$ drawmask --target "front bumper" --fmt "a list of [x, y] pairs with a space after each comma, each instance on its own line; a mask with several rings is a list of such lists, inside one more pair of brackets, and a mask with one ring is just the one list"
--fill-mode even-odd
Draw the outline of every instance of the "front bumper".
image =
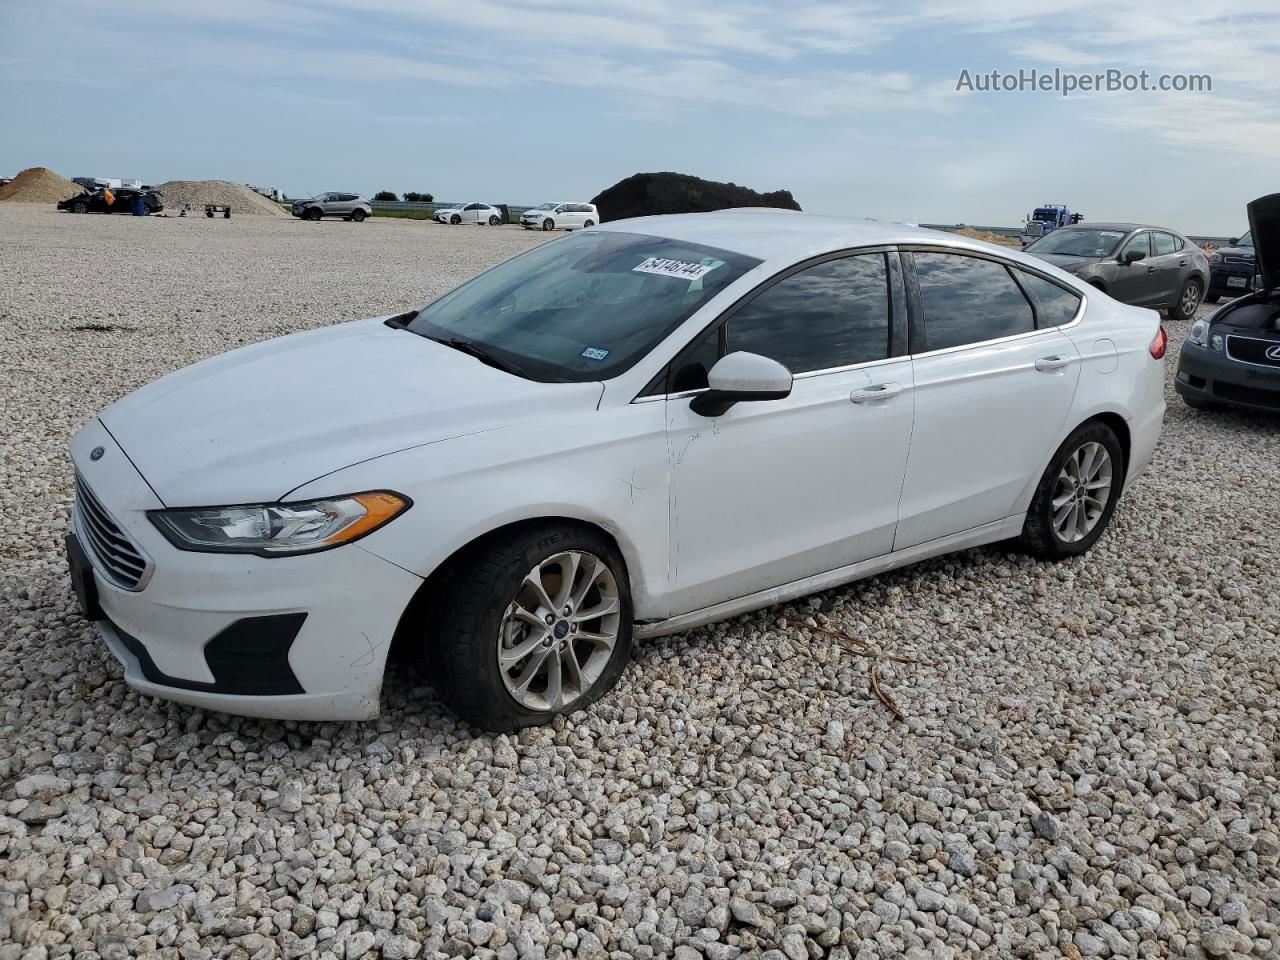
[[1238, 362], [1227, 357], [1224, 353], [1194, 344], [1184, 343], [1181, 350], [1174, 385], [1179, 395], [1212, 403], [1219, 403], [1272, 412], [1280, 410], [1280, 369], [1272, 370], [1256, 365]]
[[1249, 266], [1224, 264], [1212, 264], [1210, 270], [1209, 293], [1232, 296], [1240, 296], [1252, 291], [1253, 267]]
[[[349, 720], [376, 717], [387, 652], [400, 617], [422, 580], [356, 545], [302, 556], [273, 558], [179, 551], [152, 525], [145, 512], [163, 507], [99, 420], [84, 427], [72, 441], [72, 458], [83, 479], [123, 532], [149, 557], [152, 566], [140, 589], [124, 589], [103, 573], [94, 555], [93, 583], [104, 620], [97, 622], [109, 649], [124, 666], [126, 681], [145, 693], [201, 707], [244, 715], [299, 720]], [[73, 510], [73, 532], [85, 543], [85, 518]], [[106, 452], [93, 462], [88, 453], [100, 445]]]

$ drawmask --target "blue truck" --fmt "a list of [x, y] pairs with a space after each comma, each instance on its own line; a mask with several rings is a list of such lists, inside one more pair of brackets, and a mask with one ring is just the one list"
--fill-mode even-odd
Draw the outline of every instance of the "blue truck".
[[1020, 234], [1021, 246], [1024, 248], [1046, 234], [1059, 227], [1078, 223], [1085, 218], [1079, 213], [1072, 213], [1064, 204], [1047, 204], [1037, 208], [1025, 218], [1024, 226]]

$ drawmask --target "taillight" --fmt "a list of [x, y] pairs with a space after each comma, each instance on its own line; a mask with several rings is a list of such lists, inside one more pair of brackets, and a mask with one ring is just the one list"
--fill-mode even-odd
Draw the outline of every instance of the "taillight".
[[1159, 360], [1165, 356], [1168, 340], [1167, 334], [1162, 325], [1158, 329], [1157, 335], [1149, 345], [1149, 352], [1154, 359]]

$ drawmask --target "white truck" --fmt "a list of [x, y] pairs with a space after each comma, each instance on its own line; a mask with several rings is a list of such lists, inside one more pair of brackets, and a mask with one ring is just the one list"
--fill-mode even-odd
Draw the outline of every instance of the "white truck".
[[285, 198], [283, 193], [278, 187], [270, 186], [261, 186], [250, 184], [245, 184], [253, 191], [276, 202], [283, 202]]

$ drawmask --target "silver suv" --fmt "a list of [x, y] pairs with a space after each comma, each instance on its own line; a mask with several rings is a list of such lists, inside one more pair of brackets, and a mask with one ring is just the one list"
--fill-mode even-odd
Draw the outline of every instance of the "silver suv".
[[297, 200], [292, 203], [292, 215], [303, 219], [317, 221], [324, 217], [341, 217], [345, 220], [359, 222], [372, 215], [372, 208], [369, 200], [357, 194], [338, 192], [328, 192], [306, 200]]

